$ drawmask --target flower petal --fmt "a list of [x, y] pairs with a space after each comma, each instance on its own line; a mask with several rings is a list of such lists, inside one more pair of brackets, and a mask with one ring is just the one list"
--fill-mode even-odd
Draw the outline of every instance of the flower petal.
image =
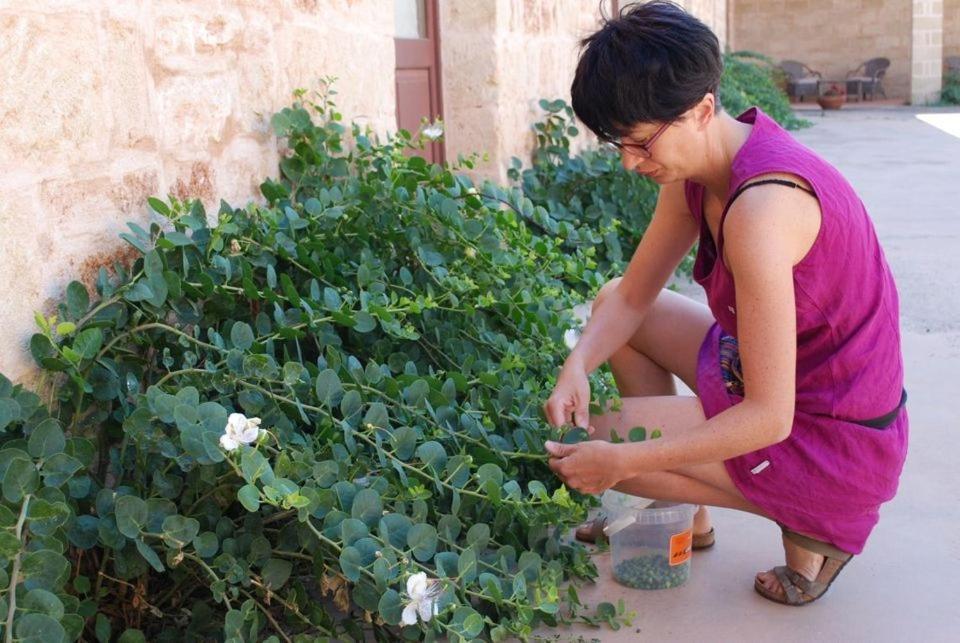
[[415, 603], [411, 603], [404, 607], [402, 614], [401, 623], [404, 625], [415, 625], [417, 622], [417, 607]]
[[427, 578], [425, 572], [420, 572], [410, 576], [407, 580], [407, 594], [415, 601], [420, 599], [426, 591], [427, 585]]
[[243, 430], [247, 422], [247, 418], [242, 413], [233, 413], [228, 416], [228, 421], [225, 430], [227, 432], [239, 433]]
[[226, 434], [220, 436], [220, 444], [225, 450], [231, 451], [235, 449], [239, 446], [239, 443], [233, 436]]
[[436, 603], [431, 599], [427, 598], [420, 601], [417, 607], [417, 611], [422, 621], [428, 622], [435, 613], [436, 615]]
[[248, 425], [239, 435], [237, 438], [242, 443], [249, 444], [256, 440], [259, 435], [260, 430], [255, 427], [252, 427]]

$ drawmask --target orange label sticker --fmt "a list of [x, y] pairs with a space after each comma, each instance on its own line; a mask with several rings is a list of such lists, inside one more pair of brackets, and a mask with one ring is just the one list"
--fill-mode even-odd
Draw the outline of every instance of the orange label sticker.
[[673, 566], [682, 564], [689, 560], [692, 554], [692, 529], [670, 536], [670, 545], [669, 564]]

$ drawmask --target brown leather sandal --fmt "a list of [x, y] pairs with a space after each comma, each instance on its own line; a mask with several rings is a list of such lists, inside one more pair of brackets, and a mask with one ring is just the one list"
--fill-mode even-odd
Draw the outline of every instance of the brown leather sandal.
[[782, 595], [767, 589], [759, 579], [755, 579], [754, 589], [765, 598], [784, 605], [801, 606], [815, 601], [825, 593], [845, 565], [852, 559], [853, 555], [838, 549], [830, 544], [800, 534], [780, 525], [785, 537], [801, 547], [825, 556], [823, 564], [815, 579], [811, 581], [786, 565], [774, 567], [771, 571], [776, 575], [784, 591]]
[[[581, 542], [594, 543], [599, 539], [605, 539], [606, 537], [603, 530], [607, 523], [607, 516], [601, 514], [593, 520], [585, 523], [576, 529], [575, 534], [575, 538]], [[713, 526], [709, 531], [702, 534], [693, 534], [692, 539], [692, 550], [698, 550], [707, 549], [715, 544], [715, 532]]]

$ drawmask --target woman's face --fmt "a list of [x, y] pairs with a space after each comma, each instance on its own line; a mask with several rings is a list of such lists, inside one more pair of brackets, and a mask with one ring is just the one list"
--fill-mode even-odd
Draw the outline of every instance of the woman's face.
[[712, 113], [712, 96], [708, 95], [705, 99], [673, 121], [667, 124], [660, 122], [636, 124], [621, 140], [621, 163], [626, 170], [647, 176], [661, 185], [690, 178], [694, 170], [693, 164], [702, 154], [702, 142], [705, 123], [705, 107]]

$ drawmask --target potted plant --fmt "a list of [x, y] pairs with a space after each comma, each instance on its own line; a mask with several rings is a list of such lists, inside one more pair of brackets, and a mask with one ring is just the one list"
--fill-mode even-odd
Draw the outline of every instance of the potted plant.
[[846, 100], [846, 88], [842, 85], [838, 83], [832, 83], [818, 96], [817, 101], [822, 109], [840, 109]]

